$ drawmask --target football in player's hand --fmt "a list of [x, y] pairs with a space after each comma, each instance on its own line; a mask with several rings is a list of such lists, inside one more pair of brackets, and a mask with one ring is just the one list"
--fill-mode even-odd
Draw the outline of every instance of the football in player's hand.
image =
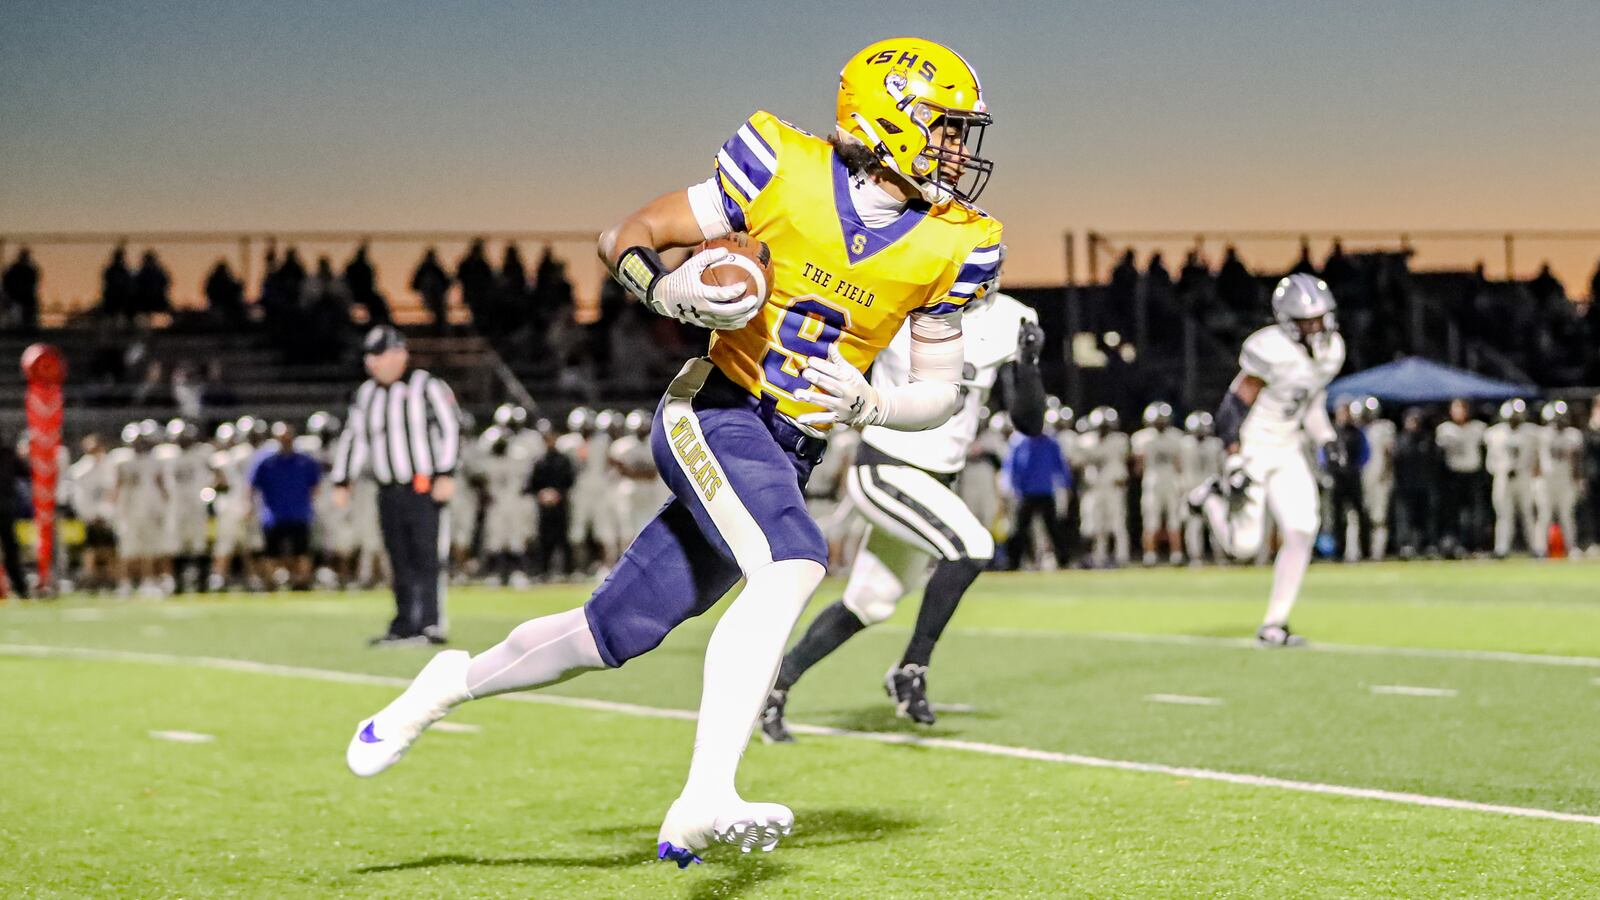
[[707, 267], [702, 274], [702, 279], [706, 284], [725, 285], [742, 284], [747, 288], [743, 296], [758, 296], [764, 301], [770, 297], [773, 281], [773, 271], [770, 250], [764, 243], [744, 233], [735, 234], [705, 242], [694, 249], [696, 254], [709, 249], [725, 249], [730, 255], [730, 260]]

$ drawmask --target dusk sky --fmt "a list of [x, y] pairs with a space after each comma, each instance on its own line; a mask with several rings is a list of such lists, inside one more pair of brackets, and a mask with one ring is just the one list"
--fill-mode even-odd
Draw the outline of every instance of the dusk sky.
[[[0, 21], [0, 231], [183, 229], [600, 229], [653, 195], [706, 177], [717, 145], [755, 108], [767, 108], [819, 133], [831, 128], [837, 70], [851, 53], [877, 38], [918, 31], [953, 45], [978, 69], [996, 119], [984, 148], [998, 166], [982, 204], [1006, 222], [1012, 281], [1060, 281], [1064, 228], [1600, 228], [1600, 52], [1600, 3], [1370, 2], [1053, 3], [927, 2], [914, 4], [464, 3], [52, 3], [13, 0]], [[1587, 280], [1600, 246], [1529, 248], [1522, 266], [1562, 253], [1565, 276]]]

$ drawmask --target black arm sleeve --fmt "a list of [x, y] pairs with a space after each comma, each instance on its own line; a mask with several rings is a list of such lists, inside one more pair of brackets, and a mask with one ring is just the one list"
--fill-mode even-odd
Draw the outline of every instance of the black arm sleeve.
[[1230, 447], [1238, 443], [1241, 428], [1250, 408], [1239, 395], [1230, 390], [1222, 400], [1215, 417], [1216, 430], [1225, 447]]
[[1010, 386], [1008, 411], [1014, 427], [1028, 437], [1039, 436], [1043, 431], [1046, 400], [1039, 366], [1019, 360], [1003, 368], [999, 377], [1008, 380]]

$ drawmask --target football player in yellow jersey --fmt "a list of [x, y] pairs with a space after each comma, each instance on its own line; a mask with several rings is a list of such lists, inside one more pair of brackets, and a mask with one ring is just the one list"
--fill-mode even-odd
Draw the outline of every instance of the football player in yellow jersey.
[[[713, 842], [769, 851], [792, 826], [793, 814], [782, 804], [745, 802], [735, 790], [735, 773], [793, 625], [825, 573], [828, 545], [807, 512], [802, 487], [826, 446], [822, 434], [831, 427], [935, 428], [961, 404], [961, 307], [988, 290], [1000, 267], [1001, 225], [973, 205], [993, 168], [978, 152], [990, 119], [977, 77], [958, 53], [931, 41], [907, 37], [878, 42], [850, 58], [840, 75], [835, 134], [823, 140], [762, 111], [743, 123], [716, 154], [714, 177], [652, 201], [601, 236], [600, 251], [621, 283], [653, 311], [714, 330], [709, 357], [687, 362], [657, 409], [651, 450], [674, 497], [641, 533], [584, 607], [522, 623], [500, 644], [476, 656], [452, 649], [436, 656], [397, 700], [357, 726], [346, 760], [356, 775], [374, 775], [393, 765], [426, 728], [464, 700], [558, 683], [588, 670], [615, 667], [652, 649], [678, 624], [709, 609], [743, 577], [745, 585], [721, 618], [706, 649], [702, 700], [688, 781], [660, 828], [658, 856], [686, 866]], [[770, 299], [743, 295], [743, 287], [706, 285], [700, 275], [712, 264], [739, 259], [710, 248], [668, 271], [657, 252], [745, 231], [769, 245], [775, 271]], [[862, 373], [910, 317], [910, 384], [874, 389]]]

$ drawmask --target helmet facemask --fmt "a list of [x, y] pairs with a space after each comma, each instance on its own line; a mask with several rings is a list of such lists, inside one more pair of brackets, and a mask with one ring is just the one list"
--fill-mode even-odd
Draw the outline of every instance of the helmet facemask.
[[[928, 202], [937, 205], [956, 199], [972, 204], [981, 193], [993, 172], [993, 162], [980, 156], [984, 132], [993, 119], [985, 110], [948, 109], [907, 92], [908, 81], [901, 73], [892, 72], [885, 77], [885, 89], [895, 101], [895, 106], [920, 133], [924, 146], [907, 171], [896, 162], [887, 144], [903, 129], [882, 116], [872, 123], [859, 113], [853, 115], [855, 122], [872, 140], [871, 149], [885, 167], [913, 181]], [[947, 128], [956, 128], [955, 150], [944, 136]]]

